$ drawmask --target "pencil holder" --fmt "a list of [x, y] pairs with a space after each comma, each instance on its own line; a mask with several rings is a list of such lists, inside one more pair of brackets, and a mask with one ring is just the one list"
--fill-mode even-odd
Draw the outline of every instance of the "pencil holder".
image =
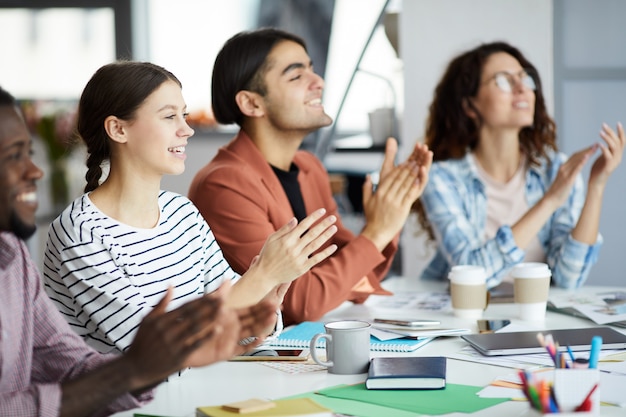
[[[600, 388], [599, 384], [600, 378], [598, 369], [556, 369], [551, 372], [542, 372], [534, 374], [533, 379], [539, 380], [544, 379], [552, 385], [553, 395], [558, 405], [559, 412], [543, 412], [531, 407], [525, 417], [545, 416], [564, 417], [575, 417], [600, 416]], [[574, 411], [583, 404], [586, 411]]]

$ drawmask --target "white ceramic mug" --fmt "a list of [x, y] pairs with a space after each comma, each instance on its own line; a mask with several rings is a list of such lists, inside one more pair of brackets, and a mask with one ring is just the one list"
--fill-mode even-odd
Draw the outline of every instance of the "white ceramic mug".
[[514, 281], [514, 301], [518, 306], [520, 319], [527, 321], [541, 321], [545, 319], [546, 311], [546, 306], [549, 293], [551, 274], [549, 266], [544, 263], [532, 262], [520, 263], [513, 267], [510, 273]]
[[459, 265], [452, 267], [448, 277], [450, 281], [450, 289], [452, 305], [455, 316], [472, 320], [481, 318], [488, 302], [486, 283], [486, 274], [485, 270], [482, 266], [468, 265]]
[[[311, 358], [320, 365], [328, 367], [328, 372], [335, 374], [358, 374], [368, 372], [370, 357], [370, 330], [371, 324], [367, 322], [355, 320], [342, 320], [324, 324], [325, 329], [325, 333], [316, 334], [312, 339], [310, 343]], [[319, 339], [326, 339], [326, 349], [327, 361], [323, 361], [317, 357], [317, 353], [316, 346]]]
[[387, 138], [394, 135], [394, 125], [395, 113], [394, 108], [385, 107], [383, 108], [378, 108], [373, 111], [368, 113], [369, 121], [369, 129], [371, 137], [372, 137], [373, 145], [381, 145], [386, 143]]

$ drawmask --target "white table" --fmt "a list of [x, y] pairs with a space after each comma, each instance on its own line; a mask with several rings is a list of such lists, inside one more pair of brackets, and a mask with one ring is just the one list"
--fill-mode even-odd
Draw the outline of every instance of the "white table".
[[[143, 408], [116, 414], [115, 417], [132, 417], [135, 412], [163, 416], [194, 417], [195, 407], [215, 405], [257, 397], [275, 399], [337, 385], [363, 382], [366, 375], [333, 375], [323, 371], [298, 374], [291, 374], [252, 362], [223, 362], [211, 366], [189, 370], [180, 377], [162, 384], [157, 388], [155, 400]], [[448, 359], [447, 382], [477, 386], [486, 386], [496, 377], [512, 373], [513, 369], [464, 361]], [[363, 305], [354, 305], [347, 302], [325, 316], [324, 321], [347, 318], [370, 319], [377, 315], [394, 313], [398, 315], [398, 311], [383, 311], [370, 305], [370, 301]], [[445, 355], [457, 352], [467, 345], [459, 337], [436, 339], [413, 353], [396, 353], [395, 355], [409, 355], [430, 356]], [[443, 284], [423, 282], [407, 278], [390, 278], [383, 283], [386, 288], [395, 291], [440, 291], [444, 289]], [[525, 402], [509, 401], [473, 414], [480, 417], [523, 416], [529, 407]], [[545, 322], [537, 328], [549, 329], [594, 326], [590, 321], [556, 313], [548, 312]], [[456, 318], [449, 312], [432, 313], [425, 317], [424, 312], [404, 311], [407, 317], [431, 318], [440, 320], [443, 327], [468, 327], [477, 331], [475, 322]], [[516, 318], [516, 310], [514, 304], [491, 304], [485, 312], [484, 318], [511, 319], [514, 324], [519, 322]], [[602, 407], [602, 416], [626, 416], [626, 409], [615, 407]], [[590, 287], [582, 291], [609, 290], [614, 288]], [[373, 355], [394, 355], [389, 352], [372, 352]]]

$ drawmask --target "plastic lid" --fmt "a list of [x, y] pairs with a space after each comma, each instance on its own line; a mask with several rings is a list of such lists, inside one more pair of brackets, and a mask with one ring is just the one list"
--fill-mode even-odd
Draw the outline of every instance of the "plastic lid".
[[481, 284], [486, 282], [486, 273], [484, 267], [480, 266], [472, 265], [458, 265], [453, 267], [452, 267], [450, 273], [449, 271], [448, 277], [452, 282], [460, 284], [467, 284], [472, 285]]
[[521, 263], [514, 266], [510, 273], [512, 277], [525, 278], [543, 278], [551, 276], [551, 272], [549, 267], [546, 263], [534, 262], [529, 262], [525, 263]]

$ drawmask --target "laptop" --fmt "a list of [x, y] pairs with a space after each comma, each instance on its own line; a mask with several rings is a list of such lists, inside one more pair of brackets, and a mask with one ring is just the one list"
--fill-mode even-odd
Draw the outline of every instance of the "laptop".
[[486, 356], [513, 355], [537, 353], [546, 353], [545, 348], [541, 346], [537, 338], [537, 333], [551, 334], [555, 342], [559, 343], [560, 351], [566, 351], [568, 345], [574, 351], [589, 351], [592, 337], [598, 335], [603, 339], [602, 349], [626, 349], [626, 335], [619, 332], [609, 327], [592, 327], [586, 328], [531, 331], [461, 335], [460, 337], [470, 344], [476, 350]]

